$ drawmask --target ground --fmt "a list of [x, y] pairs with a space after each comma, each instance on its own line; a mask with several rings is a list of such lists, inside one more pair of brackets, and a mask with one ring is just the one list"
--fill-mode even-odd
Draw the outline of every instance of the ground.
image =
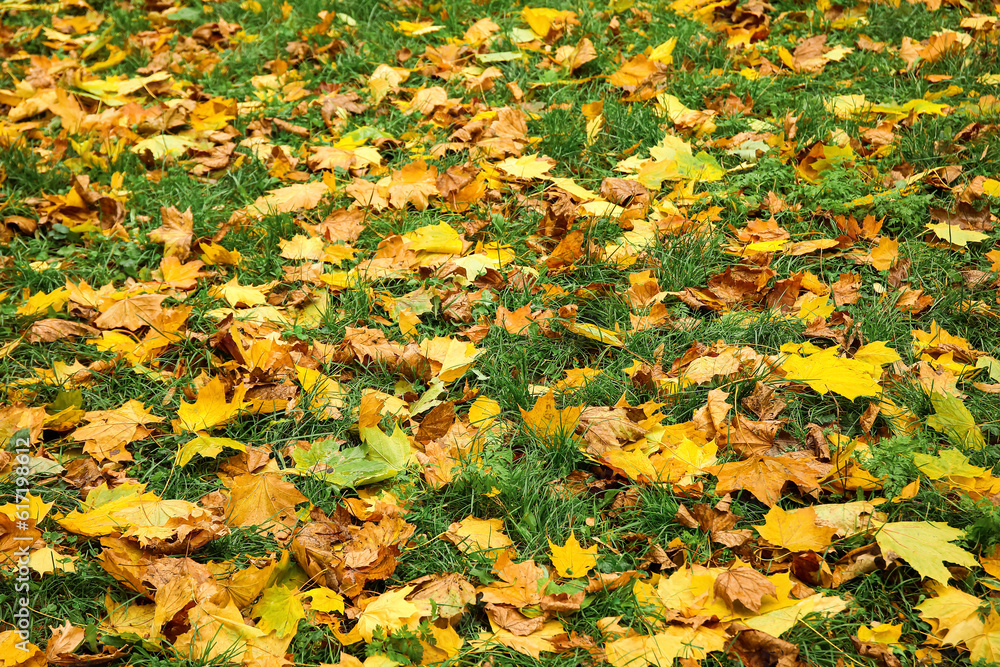
[[0, 493], [3, 666], [114, 664], [368, 665], [449, 664], [834, 666], [1000, 663], [1000, 477], [999, 235], [991, 208], [1000, 195], [998, 7], [965, 0], [830, 2], [709, 0], [516, 3], [512, 0], [285, 2], [6, 2], [0, 3], [0, 374]]

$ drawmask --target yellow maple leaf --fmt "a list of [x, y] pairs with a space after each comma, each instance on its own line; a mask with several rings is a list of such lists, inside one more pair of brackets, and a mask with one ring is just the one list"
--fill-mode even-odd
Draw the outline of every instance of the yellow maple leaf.
[[231, 526], [268, 526], [281, 519], [283, 515], [293, 510], [296, 504], [309, 500], [299, 492], [293, 484], [283, 479], [280, 473], [261, 473], [237, 476], [233, 481], [225, 508], [226, 523]]
[[215, 377], [198, 391], [196, 402], [192, 403], [182, 401], [178, 411], [178, 419], [173, 422], [175, 432], [208, 430], [226, 423], [239, 413], [244, 406], [244, 396], [247, 390], [245, 386], [241, 384], [236, 387], [231, 401], [226, 402], [226, 390], [221, 378]]
[[193, 129], [200, 132], [209, 132], [223, 129], [228, 123], [236, 118], [237, 112], [237, 105], [235, 100], [214, 98], [197, 105], [191, 111], [188, 120]]
[[900, 644], [899, 640], [902, 634], [903, 624], [896, 625], [887, 623], [882, 623], [869, 626], [860, 625], [857, 630], [857, 636], [861, 641], [879, 643], [889, 645]]
[[864, 362], [872, 365], [876, 370], [875, 374], [880, 373], [881, 366], [902, 360], [895, 350], [887, 346], [884, 341], [874, 341], [863, 346], [856, 351], [853, 357], [856, 361]]
[[876, 540], [884, 555], [891, 551], [912, 567], [923, 577], [930, 578], [945, 585], [952, 575], [944, 565], [945, 561], [968, 567], [978, 567], [979, 563], [973, 555], [951, 542], [964, 536], [964, 531], [950, 526], [943, 522], [921, 521], [908, 521], [883, 524], [875, 535]]
[[257, 198], [246, 210], [247, 214], [256, 218], [261, 218], [265, 216], [302, 210], [310, 210], [316, 207], [323, 196], [329, 191], [327, 185], [321, 181], [306, 183], [301, 183], [272, 190], [266, 195]]
[[886, 271], [891, 268], [898, 258], [899, 248], [898, 241], [882, 236], [876, 247], [872, 249], [865, 259], [869, 263], [878, 271]]
[[295, 366], [299, 381], [305, 393], [309, 395], [309, 401], [308, 406], [310, 410], [319, 414], [322, 419], [340, 417], [340, 410], [344, 405], [348, 392], [337, 380], [325, 375], [319, 371], [301, 366]]
[[815, 512], [812, 507], [808, 507], [787, 511], [776, 505], [770, 509], [765, 517], [765, 525], [754, 525], [758, 533], [770, 543], [794, 552], [807, 551], [821, 552], [830, 544], [833, 536], [838, 530], [833, 526], [817, 525]]
[[974, 417], [959, 398], [950, 394], [935, 392], [929, 397], [936, 412], [927, 418], [927, 425], [936, 430], [945, 434], [959, 445], [977, 450], [982, 449], [986, 446], [986, 440]]
[[870, 364], [837, 356], [838, 348], [831, 348], [803, 357], [794, 355], [790, 356], [783, 362], [782, 367], [786, 374], [786, 378], [803, 382], [820, 394], [826, 394], [831, 391], [853, 400], [860, 396], [877, 396], [881, 391], [878, 380], [870, 374], [871, 368]]
[[299, 621], [305, 618], [305, 611], [301, 602], [302, 595], [298, 590], [279, 585], [275, 585], [266, 589], [260, 599], [254, 606], [251, 612], [252, 616], [259, 619], [257, 627], [266, 632], [274, 631], [279, 637], [289, 637], [294, 635], [297, 630]]
[[519, 179], [527, 179], [538, 178], [542, 176], [552, 169], [556, 165], [548, 158], [540, 157], [537, 153], [516, 158], [510, 157], [495, 165], [498, 169], [509, 175]]
[[476, 358], [482, 354], [484, 350], [477, 350], [474, 344], [470, 342], [464, 342], [448, 337], [438, 337], [420, 342], [421, 350], [428, 359], [440, 365], [440, 369], [436, 373], [441, 382], [448, 384], [455, 381], [471, 368]]
[[668, 65], [672, 64], [673, 60], [672, 54], [676, 46], [677, 40], [677, 36], [670, 38], [666, 41], [653, 48], [649, 56], [649, 61], [659, 62]]
[[[42, 498], [29, 493], [16, 504], [12, 502], [0, 507], [0, 513], [13, 520], [19, 519], [24, 520], [34, 520], [36, 524], [42, 520], [48, 513], [54, 503], [45, 503]], [[22, 508], [27, 505], [27, 509]], [[26, 515], [22, 513], [26, 511]]]
[[334, 612], [343, 613], [345, 609], [343, 597], [338, 593], [328, 588], [321, 586], [305, 593], [304, 596], [309, 597], [311, 601], [311, 608], [316, 611], [325, 612]]
[[36, 315], [44, 315], [51, 310], [56, 313], [61, 312], [69, 300], [69, 293], [66, 288], [60, 287], [48, 293], [40, 292], [34, 294], [27, 298], [17, 309], [16, 314], [28, 317]]
[[460, 235], [447, 223], [442, 222], [437, 224], [424, 226], [401, 235], [410, 241], [410, 248], [417, 252], [418, 261], [424, 261], [435, 255], [460, 255], [464, 246]]
[[541, 441], [550, 445], [557, 441], [573, 434], [579, 421], [583, 410], [582, 406], [571, 406], [560, 410], [556, 410], [554, 392], [550, 389], [547, 393], [538, 398], [530, 411], [519, 408], [525, 424], [531, 433]]
[[206, 243], [202, 242], [199, 246], [204, 254], [199, 258], [207, 265], [238, 265], [241, 261], [242, 257], [238, 250], [229, 250], [216, 243]]
[[573, 532], [562, 547], [548, 540], [552, 555], [552, 563], [561, 577], [577, 578], [586, 576], [588, 572], [597, 565], [597, 544], [584, 550], [575, 537]]
[[534, 34], [540, 39], [545, 40], [553, 33], [557, 32], [567, 25], [576, 22], [576, 12], [544, 7], [540, 8], [526, 7], [522, 11], [522, 16]]
[[199, 279], [207, 276], [199, 270], [204, 266], [204, 262], [198, 260], [182, 263], [177, 256], [167, 256], [162, 259], [158, 272], [154, 272], [154, 277], [172, 287], [183, 290], [188, 290], [196, 287]]
[[93, 323], [101, 329], [109, 329], [122, 328], [135, 331], [145, 326], [152, 326], [163, 317], [162, 301], [167, 298], [166, 295], [152, 294], [128, 295], [119, 299], [117, 294], [104, 302], [102, 308], [103, 312]]
[[418, 36], [433, 33], [446, 27], [442, 25], [434, 25], [432, 21], [419, 22], [415, 22], [404, 20], [400, 20], [395, 22], [395, 29], [407, 36]]
[[799, 304], [796, 316], [803, 321], [808, 323], [818, 318], [824, 319], [830, 316], [833, 312], [835, 308], [834, 304], [830, 303], [829, 295], [807, 295]]
[[209, 295], [215, 298], [225, 299], [232, 307], [237, 307], [241, 304], [246, 307], [265, 304], [267, 302], [266, 295], [273, 286], [274, 282], [256, 286], [245, 286], [240, 284], [235, 276], [221, 286], [217, 285], [210, 288]]
[[428, 601], [422, 600], [406, 601], [406, 596], [413, 592], [415, 586], [407, 586], [397, 590], [384, 593], [368, 604], [358, 618], [356, 628], [366, 642], [371, 642], [376, 630], [381, 629], [388, 635], [401, 628], [414, 628], [422, 617], [430, 612], [430, 605]]
[[281, 256], [286, 259], [297, 260], [307, 259], [316, 261], [322, 259], [325, 242], [325, 238], [318, 236], [311, 237], [297, 233], [291, 240], [279, 239], [279, 245], [281, 249]]
[[989, 235], [978, 231], [962, 229], [960, 226], [950, 224], [946, 222], [929, 223], [924, 226], [931, 231], [939, 238], [954, 246], [966, 247], [969, 242], [979, 242], [988, 239]]
[[227, 438], [210, 436], [204, 433], [199, 433], [196, 437], [181, 445], [178, 450], [175, 461], [179, 467], [185, 466], [196, 454], [208, 458], [215, 458], [225, 448], [230, 448], [239, 451], [246, 451], [246, 446], [238, 441]]
[[967, 641], [967, 645], [971, 652], [969, 657], [972, 662], [982, 662], [986, 664], [1000, 664], [1000, 615], [995, 608], [992, 608], [983, 626], [981, 633]]
[[0, 633], [0, 655], [5, 656], [2, 663], [3, 667], [44, 667], [49, 664], [45, 654], [34, 644], [23, 639], [18, 631], [5, 631]]
[[494, 561], [507, 549], [513, 546], [513, 542], [504, 532], [503, 522], [499, 519], [493, 519], [485, 520], [476, 518], [470, 515], [461, 521], [452, 523], [445, 534], [445, 538], [452, 542], [461, 552], [479, 554]]
[[145, 484], [124, 484], [109, 490], [106, 483], [90, 491], [80, 510], [74, 510], [65, 516], [56, 520], [62, 527], [70, 532], [90, 537], [105, 536], [117, 531], [123, 522], [113, 516], [115, 512], [146, 502], [151, 502], [159, 499], [155, 493], [145, 493]]
[[211, 513], [189, 501], [177, 499], [156, 499], [145, 502], [131, 504], [127, 507], [115, 511], [110, 515], [119, 522], [123, 537], [136, 538], [141, 546], [147, 546], [152, 539], [165, 540], [176, 534], [182, 525], [191, 521], [204, 520], [211, 520]]
[[923, 620], [931, 625], [933, 634], [946, 646], [962, 644], [982, 633], [983, 623], [979, 612], [985, 605], [983, 600], [953, 587], [931, 581], [930, 586], [935, 595], [915, 606]]

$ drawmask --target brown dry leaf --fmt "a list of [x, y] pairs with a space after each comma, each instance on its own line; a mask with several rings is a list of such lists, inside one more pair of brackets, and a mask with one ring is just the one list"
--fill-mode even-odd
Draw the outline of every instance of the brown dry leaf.
[[798, 659], [799, 647], [789, 642], [755, 629], [751, 629], [744, 625], [736, 623], [729, 627], [728, 632], [736, 635], [733, 650], [740, 656], [747, 667], [797, 667], [801, 664]]
[[774, 506], [780, 498], [782, 489], [787, 482], [794, 484], [805, 494], [819, 491], [819, 479], [823, 478], [833, 467], [829, 464], [820, 462], [814, 458], [798, 456], [755, 456], [743, 461], [712, 466], [706, 470], [718, 477], [717, 493], [728, 493], [738, 490], [747, 490], [759, 500], [769, 506]]
[[78, 442], [84, 442], [84, 451], [93, 456], [96, 460], [129, 461], [133, 460], [131, 454], [125, 449], [125, 445], [148, 437], [151, 432], [146, 426], [150, 424], [161, 423], [163, 419], [152, 414], [140, 401], [130, 400], [115, 410], [87, 412], [84, 417], [89, 423], [76, 429], [71, 437]]
[[134, 296], [127, 296], [119, 300], [112, 302], [94, 322], [96, 326], [102, 329], [124, 328], [133, 331], [152, 324], [161, 317], [163, 310], [161, 305], [167, 295], [149, 294], [141, 294]]
[[735, 608], [735, 603], [738, 602], [751, 611], [760, 612], [763, 596], [775, 596], [777, 592], [775, 585], [763, 575], [749, 567], [738, 567], [719, 574], [714, 585], [714, 591], [716, 595], [724, 600], [731, 608]]
[[43, 319], [33, 323], [25, 336], [26, 343], [35, 343], [42, 342], [49, 343], [63, 339], [70, 339], [77, 336], [96, 337], [98, 330], [84, 324], [68, 320], [56, 319]]
[[148, 236], [152, 241], [164, 244], [164, 257], [177, 257], [178, 260], [183, 261], [189, 257], [193, 235], [193, 217], [190, 207], [185, 212], [180, 212], [174, 206], [160, 208], [162, 222], [161, 226], [149, 232]]

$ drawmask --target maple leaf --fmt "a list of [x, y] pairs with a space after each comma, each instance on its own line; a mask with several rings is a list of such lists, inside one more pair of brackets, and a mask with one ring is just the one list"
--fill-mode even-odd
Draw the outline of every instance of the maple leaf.
[[[45, 503], [41, 497], [33, 495], [30, 492], [18, 500], [16, 504], [12, 502], [0, 507], [0, 513], [5, 515], [12, 520], [19, 519], [26, 520], [33, 520], [37, 524], [46, 517], [54, 503]], [[28, 515], [25, 517], [24, 512]]]
[[178, 410], [178, 419], [173, 422], [175, 432], [208, 430], [227, 423], [243, 409], [244, 405], [243, 398], [247, 390], [245, 386], [241, 385], [234, 390], [233, 398], [230, 402], [226, 402], [226, 390], [221, 378], [214, 377], [198, 391], [196, 402], [192, 403], [182, 401]]
[[811, 506], [787, 512], [779, 506], [775, 506], [770, 509], [765, 517], [765, 524], [753, 526], [759, 534], [770, 543], [792, 551], [813, 551], [820, 552], [830, 545], [832, 537], [838, 531], [834, 527], [817, 525], [815, 511]]
[[467, 343], [448, 337], [439, 336], [432, 339], [426, 339], [420, 342], [421, 351], [434, 363], [434, 372], [443, 383], [449, 384], [455, 381], [471, 368], [476, 358], [482, 354], [484, 350], [478, 350], [472, 342]]
[[235, 276], [226, 283], [220, 286], [212, 286], [209, 290], [209, 295], [215, 298], [224, 298], [232, 307], [261, 305], [266, 303], [266, 295], [274, 285], [273, 283], [257, 286], [243, 286], [239, 284], [238, 279]]
[[774, 506], [781, 497], [781, 490], [786, 482], [792, 482], [805, 492], [819, 490], [819, 481], [831, 468], [830, 464], [825, 464], [815, 460], [785, 456], [753, 456], [745, 461], [721, 464], [705, 469], [718, 478], [717, 493], [723, 494], [740, 489], [747, 490], [759, 500], [769, 506]]
[[304, 391], [309, 397], [308, 408], [312, 411], [318, 413], [322, 419], [341, 417], [340, 408], [344, 407], [347, 391], [339, 382], [317, 370], [299, 366], [295, 366], [299, 381]]
[[547, 393], [539, 397], [530, 411], [526, 411], [519, 407], [522, 418], [531, 433], [541, 441], [550, 445], [565, 437], [572, 435], [579, 421], [583, 411], [583, 406], [567, 407], [561, 410], [556, 410], [554, 392], [550, 389]]
[[113, 516], [116, 512], [146, 502], [158, 501], [158, 496], [152, 493], [145, 493], [145, 484], [123, 484], [110, 491], [105, 482], [90, 491], [80, 510], [74, 510], [57, 521], [62, 527], [71, 532], [90, 537], [108, 535], [118, 530], [122, 522]]
[[49, 293], [42, 292], [38, 292], [30, 296], [17, 308], [16, 313], [22, 316], [29, 317], [34, 315], [45, 314], [51, 311], [56, 313], [63, 310], [70, 298], [70, 293], [66, 288], [60, 287]]
[[316, 611], [327, 612], [334, 612], [343, 613], [345, 608], [343, 597], [331, 589], [324, 587], [318, 587], [303, 594], [303, 597], [308, 597], [311, 601], [311, 608]]
[[325, 244], [325, 239], [318, 236], [311, 237], [301, 234], [297, 234], [290, 240], [280, 239], [279, 244], [281, 251], [281, 256], [287, 259], [298, 260], [306, 259], [313, 260], [320, 260], [323, 256], [323, 251]]
[[122, 533], [123, 537], [138, 539], [140, 546], [146, 547], [154, 540], [166, 541], [177, 534], [180, 528], [212, 517], [210, 512], [188, 501], [172, 499], [168, 500], [159, 499], [134, 505], [113, 512], [111, 516], [128, 528]]
[[184, 213], [172, 206], [170, 207], [161, 207], [160, 211], [162, 222], [161, 226], [149, 232], [148, 236], [150, 240], [164, 244], [164, 257], [174, 257], [183, 262], [190, 254], [190, 249], [193, 238], [193, 216], [189, 207]]
[[579, 25], [576, 12], [549, 8], [542, 8], [524, 7], [522, 11], [522, 16], [534, 34], [540, 39], [547, 41], [551, 41], [567, 27], [571, 25]]
[[222, 246], [216, 243], [208, 244], [203, 242], [199, 245], [203, 253], [200, 259], [207, 265], [239, 265], [242, 259], [242, 257], [238, 250], [229, 250]]
[[443, 222], [435, 225], [427, 225], [406, 233], [402, 236], [410, 241], [410, 248], [417, 252], [418, 260], [426, 261], [437, 255], [461, 255], [463, 248], [462, 237], [449, 225]]
[[204, 433], [198, 433], [196, 437], [179, 446], [175, 461], [177, 466], [183, 467], [189, 463], [196, 454], [206, 458], [214, 458], [226, 448], [230, 448], [242, 452], [246, 451], [246, 445], [229, 438], [210, 436]]
[[209, 275], [199, 270], [204, 266], [204, 262], [196, 260], [182, 264], [177, 256], [166, 256], [161, 262], [158, 272], [154, 272], [154, 277], [159, 279], [166, 284], [177, 289], [186, 290], [194, 288], [200, 279]]
[[988, 664], [997, 664], [1000, 660], [1000, 615], [994, 607], [987, 617], [980, 634], [967, 640], [967, 645], [970, 650], [970, 660], [974, 662], [982, 661]]
[[598, 547], [595, 545], [586, 549], [582, 548], [572, 531], [570, 536], [562, 547], [549, 541], [549, 545], [552, 552], [552, 562], [560, 576], [574, 578], [586, 576], [587, 572], [597, 566], [597, 553]]
[[476, 518], [470, 515], [461, 521], [452, 523], [445, 534], [445, 538], [454, 544], [464, 553], [470, 553], [479, 554], [490, 560], [495, 560], [514, 544], [504, 532], [503, 522], [499, 519], [491, 519], [485, 520]]
[[18, 631], [2, 631], [0, 635], [0, 655], [3, 655], [3, 667], [45, 667], [48, 663], [45, 654], [35, 645], [23, 639]]
[[549, 171], [555, 166], [553, 162], [547, 158], [538, 156], [538, 154], [534, 154], [513, 158], [508, 158], [495, 166], [502, 171], [516, 178], [526, 180], [541, 177]]
[[315, 208], [321, 199], [328, 191], [327, 185], [321, 181], [317, 182], [301, 183], [272, 190], [266, 195], [257, 198], [246, 210], [247, 214], [256, 218], [261, 218], [265, 216], [302, 210], [309, 210]]
[[938, 223], [929, 223], [924, 226], [931, 231], [939, 238], [954, 246], [962, 247], [966, 247], [969, 242], [979, 242], [988, 239], [990, 235], [977, 231], [964, 229], [957, 225], [950, 224], [947, 222], [940, 222]]
[[266, 633], [274, 631], [279, 637], [289, 637], [295, 634], [300, 620], [307, 616], [301, 602], [302, 595], [298, 590], [279, 585], [275, 585], [266, 589], [260, 599], [254, 606], [251, 613], [254, 617], [259, 619], [257, 626]]
[[356, 629], [367, 642], [371, 642], [376, 630], [381, 629], [388, 635], [401, 628], [415, 628], [421, 618], [429, 613], [430, 604], [423, 600], [408, 601], [404, 599], [414, 590], [414, 586], [407, 586], [397, 590], [383, 593], [369, 603], [364, 609], [358, 618]]
[[875, 396], [882, 392], [877, 379], [871, 375], [871, 365], [837, 356], [838, 350], [835, 346], [804, 357], [791, 355], [781, 364], [787, 378], [805, 383], [820, 394], [826, 394], [831, 391], [852, 400], [862, 396]]
[[945, 561], [968, 567], [978, 567], [979, 563], [972, 554], [950, 543], [965, 536], [964, 531], [954, 528], [943, 522], [919, 521], [908, 521], [882, 524], [875, 536], [876, 540], [884, 555], [892, 551], [924, 577], [930, 578], [945, 585], [952, 576], [944, 565]]
[[539, 659], [542, 652], [555, 652], [554, 639], [566, 633], [563, 625], [557, 620], [549, 620], [544, 623], [535, 631], [527, 635], [517, 635], [507, 630], [494, 626], [494, 633], [483, 633], [475, 640], [469, 643], [475, 648], [485, 649], [493, 644], [500, 644], [523, 654]]
[[622, 64], [620, 68], [609, 77], [608, 81], [611, 85], [620, 87], [630, 91], [636, 88], [659, 71], [656, 61], [650, 59], [644, 54], [638, 54]]
[[715, 581], [715, 594], [723, 599], [732, 607], [737, 601], [750, 610], [755, 612], [760, 611], [763, 596], [775, 596], [777, 592], [776, 586], [763, 575], [749, 567], [738, 567], [720, 574]]
[[285, 481], [278, 473], [245, 474], [234, 478], [229, 491], [229, 498], [225, 505], [226, 523], [232, 526], [265, 526], [279, 519], [282, 515], [293, 511], [295, 505], [308, 500], [295, 487], [292, 483]]
[[944, 433], [958, 445], [978, 450], [986, 446], [985, 438], [971, 413], [964, 405], [960, 399], [949, 394], [934, 392], [930, 397], [935, 413], [927, 418], [927, 425], [940, 432]]
[[161, 316], [162, 310], [161, 304], [167, 295], [143, 294], [135, 296], [129, 296], [117, 301], [113, 301], [106, 309], [94, 322], [95, 326], [104, 329], [124, 328], [133, 331], [153, 323]]
[[614, 667], [644, 667], [648, 665], [660, 666], [673, 664], [678, 658], [694, 661], [704, 659], [709, 652], [725, 650], [731, 639], [722, 628], [670, 626], [653, 635], [635, 635], [625, 638], [607, 642], [605, 646], [609, 663]]
[[99, 461], [106, 459], [114, 461], [132, 461], [132, 456], [123, 447], [129, 443], [147, 438], [151, 431], [144, 427], [149, 424], [160, 423], [163, 419], [154, 415], [146, 409], [141, 401], [129, 400], [117, 409], [108, 411], [94, 411], [86, 413], [83, 417], [91, 423], [75, 430], [72, 435], [74, 440], [84, 442], [84, 450]]

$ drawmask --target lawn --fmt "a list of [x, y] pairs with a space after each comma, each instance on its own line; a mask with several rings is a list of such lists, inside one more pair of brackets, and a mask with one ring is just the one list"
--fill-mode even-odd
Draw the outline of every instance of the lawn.
[[991, 207], [1000, 201], [1000, 6], [973, 0], [780, 0], [572, 1], [454, 0], [232, 1], [0, 0], [0, 573], [0, 663], [4, 667], [158, 665], [544, 665], [816, 667], [1000, 664], [1000, 232]]

